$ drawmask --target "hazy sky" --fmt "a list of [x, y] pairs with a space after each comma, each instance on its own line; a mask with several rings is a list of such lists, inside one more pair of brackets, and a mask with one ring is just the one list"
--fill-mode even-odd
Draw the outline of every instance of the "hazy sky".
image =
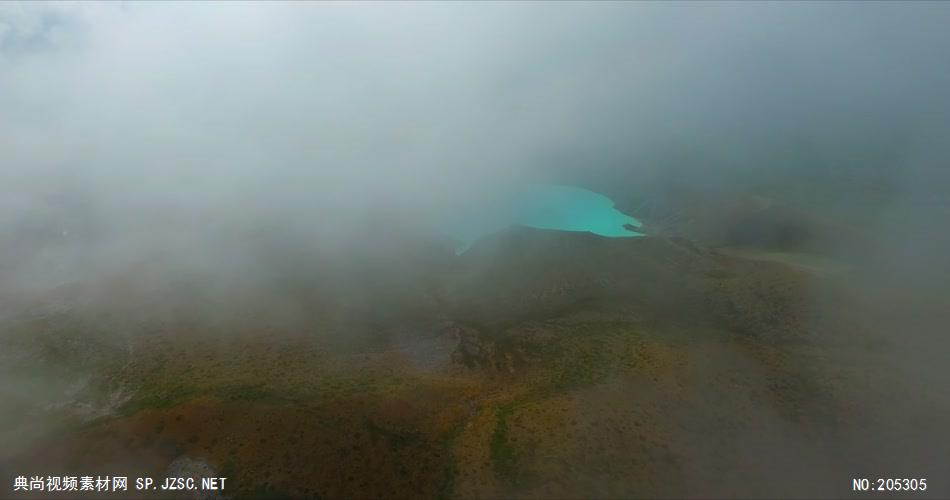
[[657, 4], [643, 2], [319, 3], [3, 2], [0, 6], [0, 184], [4, 185], [4, 221], [21, 219], [48, 196], [67, 191], [76, 193], [111, 223], [134, 222], [144, 214], [187, 217], [191, 214], [326, 214], [327, 207], [423, 207], [518, 180], [553, 180], [583, 172], [617, 176], [685, 167], [698, 185], [741, 174], [816, 172], [823, 178], [847, 177], [856, 172], [887, 170], [907, 186], [933, 188], [930, 176], [942, 181], [950, 118], [950, 29], [950, 3], [692, 2]]

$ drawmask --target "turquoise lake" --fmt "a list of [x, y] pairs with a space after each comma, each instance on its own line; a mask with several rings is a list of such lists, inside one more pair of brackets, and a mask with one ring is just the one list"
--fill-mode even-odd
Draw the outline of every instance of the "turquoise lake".
[[452, 216], [443, 227], [443, 231], [457, 242], [456, 253], [462, 254], [481, 238], [512, 226], [524, 226], [533, 228], [564, 231], [587, 232], [606, 237], [634, 237], [643, 235], [624, 226], [628, 225], [638, 229], [642, 224], [633, 217], [617, 210], [613, 201], [604, 195], [578, 187], [551, 185], [537, 185], [486, 201], [483, 205], [470, 208]]

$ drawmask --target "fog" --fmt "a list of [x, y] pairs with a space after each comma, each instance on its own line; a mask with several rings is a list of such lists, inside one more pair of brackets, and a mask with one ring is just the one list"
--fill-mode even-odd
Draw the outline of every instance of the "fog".
[[[600, 187], [622, 177], [637, 184], [668, 177], [706, 189], [727, 186], [769, 188], [799, 204], [862, 202], [855, 211], [878, 219], [894, 199], [937, 197], [946, 209], [945, 147], [948, 127], [947, 7], [940, 4], [754, 4], [666, 5], [645, 3], [353, 4], [281, 4], [183, 5], [171, 3], [11, 3], [0, 10], [0, 150], [4, 191], [4, 231], [41, 211], [56, 196], [70, 197], [89, 211], [89, 223], [108, 235], [154, 228], [157, 219], [187, 222], [201, 217], [247, 225], [263, 217], [303, 224], [348, 227], [348, 217], [373, 208], [417, 219], [454, 198], [521, 182], [574, 181]], [[880, 199], [866, 199], [869, 186], [880, 192]]]
[[[950, 4], [938, 2], [617, 2], [349, 3], [9, 2], [0, 4], [0, 299], [7, 314], [19, 300], [160, 258], [192, 270], [212, 270], [252, 284], [271, 266], [294, 268], [286, 256], [327, 258], [340, 273], [376, 273], [371, 257], [445, 237], [433, 229], [453, 210], [528, 184], [564, 184], [603, 193], [652, 229], [662, 228], [654, 213], [684, 209], [680, 204], [757, 197], [795, 214], [819, 215], [830, 224], [814, 247], [859, 269], [846, 293], [857, 317], [873, 311], [858, 291], [868, 279], [905, 297], [927, 296], [945, 314], [950, 281]], [[911, 383], [946, 384], [947, 372], [934, 364], [946, 348], [945, 319], [925, 307], [909, 322], [883, 331], [908, 335], [906, 344], [888, 359]], [[923, 424], [885, 439], [897, 457], [928, 437], [919, 435], [938, 428], [926, 395], [907, 412]], [[750, 449], [787, 446], [790, 463], [814, 462], [825, 445], [746, 437]], [[807, 299], [820, 308], [835, 309], [840, 295], [817, 289]], [[787, 429], [768, 407], [763, 428]], [[733, 242], [697, 237], [701, 244], [728, 246]], [[857, 447], [841, 453], [845, 460], [859, 460]], [[355, 284], [349, 302], [366, 299]], [[895, 318], [877, 310], [879, 326]]]

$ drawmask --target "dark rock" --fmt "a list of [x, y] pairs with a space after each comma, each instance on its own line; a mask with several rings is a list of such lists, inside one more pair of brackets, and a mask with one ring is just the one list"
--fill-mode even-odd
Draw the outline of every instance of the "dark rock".
[[464, 365], [470, 368], [492, 366], [496, 351], [496, 347], [494, 342], [485, 338], [477, 329], [454, 322], [446, 326], [448, 334], [458, 339], [458, 344], [451, 356], [453, 362]]

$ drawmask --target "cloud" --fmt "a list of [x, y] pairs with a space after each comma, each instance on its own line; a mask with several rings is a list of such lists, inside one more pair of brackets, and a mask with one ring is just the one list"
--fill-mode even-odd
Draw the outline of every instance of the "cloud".
[[833, 178], [900, 177], [905, 167], [892, 160], [928, 154], [907, 152], [921, 135], [939, 135], [947, 126], [950, 70], [944, 60], [950, 44], [945, 28], [950, 9], [944, 4], [741, 4], [541, 3], [436, 4], [432, 3], [203, 3], [5, 3], [0, 14], [0, 175], [6, 195], [39, 199], [42, 193], [76, 192], [98, 210], [96, 217], [119, 232], [160, 215], [203, 213], [237, 222], [313, 214], [312, 224], [339, 222], [344, 214], [385, 207], [416, 218], [457, 198], [519, 182], [577, 179], [589, 185], [623, 185], [674, 171], [699, 186], [756, 184], [767, 178], [822, 184]]

